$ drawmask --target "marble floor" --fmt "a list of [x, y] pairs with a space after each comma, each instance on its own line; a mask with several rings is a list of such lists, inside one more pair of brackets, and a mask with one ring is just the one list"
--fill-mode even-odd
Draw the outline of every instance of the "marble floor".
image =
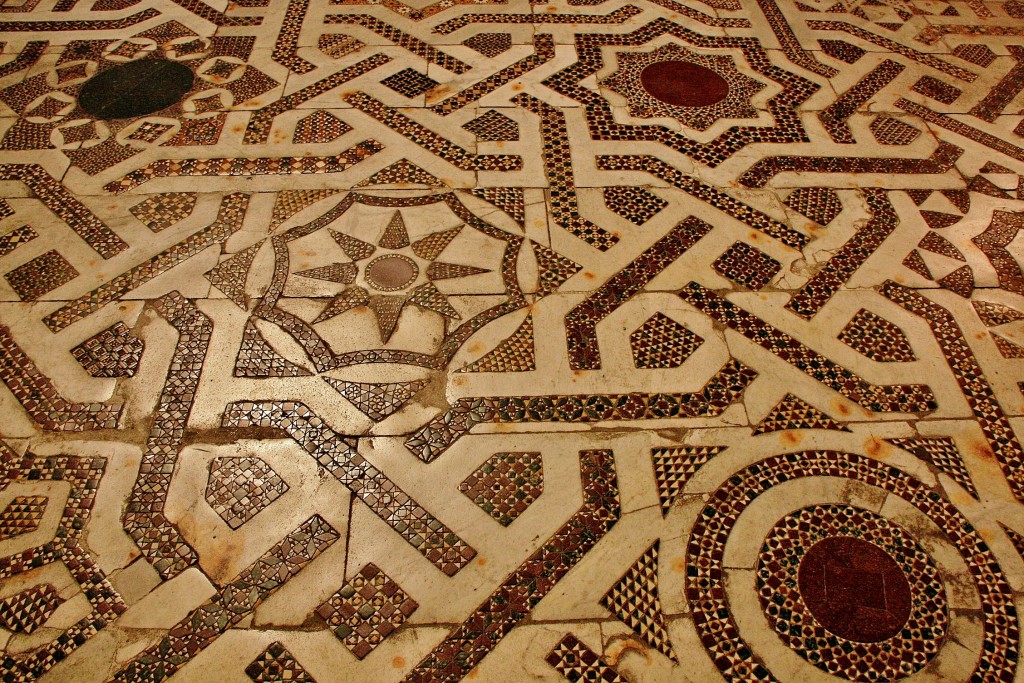
[[1024, 1], [1010, 0], [0, 0], [0, 681], [67, 683], [420, 682], [1021, 681], [1019, 608], [1024, 591], [1024, 142]]

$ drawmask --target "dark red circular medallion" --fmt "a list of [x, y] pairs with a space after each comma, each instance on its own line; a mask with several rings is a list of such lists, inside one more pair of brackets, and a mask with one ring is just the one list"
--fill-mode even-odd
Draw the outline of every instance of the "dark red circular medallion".
[[395, 291], [405, 288], [415, 280], [419, 272], [418, 266], [412, 259], [400, 254], [386, 254], [376, 258], [368, 264], [365, 273], [366, 280], [375, 288], [384, 291]]
[[823, 539], [809, 549], [799, 565], [798, 582], [801, 598], [817, 621], [829, 631], [847, 640], [870, 643], [887, 640], [900, 632], [910, 616], [912, 606], [910, 585], [903, 571], [889, 554], [874, 544], [856, 538], [840, 536]]
[[723, 100], [728, 96], [729, 88], [728, 82], [713, 70], [692, 62], [672, 60], [653, 63], [643, 69], [640, 75], [641, 85], [652, 97], [670, 105], [686, 107], [699, 107], [713, 105]]

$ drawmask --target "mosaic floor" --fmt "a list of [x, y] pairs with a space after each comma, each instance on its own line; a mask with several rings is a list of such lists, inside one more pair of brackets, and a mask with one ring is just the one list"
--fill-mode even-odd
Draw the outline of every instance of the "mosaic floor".
[[1021, 681], [1019, 606], [1024, 590], [1024, 240], [1024, 0], [0, 0], [0, 681], [18, 683], [600, 681]]

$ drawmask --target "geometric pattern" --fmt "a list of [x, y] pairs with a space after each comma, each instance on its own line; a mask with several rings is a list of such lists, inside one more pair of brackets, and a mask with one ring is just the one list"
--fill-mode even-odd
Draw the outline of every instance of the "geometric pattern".
[[[709, 496], [713, 503], [700, 513], [687, 549], [691, 578], [687, 590], [699, 636], [710, 639], [713, 655], [739, 674], [749, 676], [765, 667], [742, 637], [727, 607], [723, 565], [725, 544], [740, 517], [762, 494], [783, 482], [799, 482], [820, 476], [862, 482], [880, 491], [898, 496], [929, 518], [950, 538], [950, 551], [961, 555], [969, 571], [965, 578], [991, 608], [985, 613], [986, 631], [983, 640], [1007, 645], [1009, 651], [969, 664], [976, 672], [1008, 677], [1017, 668], [1016, 623], [1005, 624], [1003, 616], [1014, 609], [1005, 591], [1006, 580], [986, 542], [960, 511], [940, 495], [929, 494], [930, 486], [891, 465], [854, 453], [835, 451], [805, 451], [767, 457], [736, 473]], [[802, 656], [828, 671], [867, 681], [869, 675], [905, 676], [924, 665], [940, 645], [946, 614], [944, 609], [919, 609], [930, 602], [937, 607], [945, 604], [945, 592], [931, 579], [937, 575], [929, 561], [918, 561], [924, 554], [911, 535], [892, 524], [882, 527], [880, 515], [864, 512], [875, 523], [857, 524], [858, 535], [873, 534], [863, 540], [882, 547], [892, 544], [890, 559], [903, 556], [916, 567], [904, 572], [907, 581], [924, 584], [920, 592], [909, 586], [920, 619], [879, 648], [870, 644], [854, 654], [850, 641], [830, 639], [814, 619], [802, 619], [802, 629], [791, 631], [782, 618], [778, 632]], [[806, 509], [828, 524], [800, 522], [777, 525], [783, 533], [787, 527], [804, 536], [845, 536], [844, 516], [851, 507], [822, 505]], [[772, 570], [780, 566], [794, 570], [798, 564], [791, 560], [772, 561], [766, 551], [801, 553], [819, 539], [811, 538], [796, 545], [790, 541], [764, 544], [762, 567]], [[806, 636], [833, 647], [837, 654], [819, 658], [799, 641]], [[781, 587], [793, 588], [795, 582], [784, 579], [762, 585], [767, 593], [778, 593]], [[794, 602], [783, 599], [780, 609], [788, 609]], [[776, 609], [762, 603], [769, 616]], [[916, 550], [913, 554], [904, 553], [900, 547]], [[772, 594], [763, 596], [774, 603]]]
[[325, 467], [327, 471], [446, 575], [453, 576], [476, 555], [476, 551], [422, 507], [378, 469], [370, 465], [352, 446], [353, 439], [343, 439], [302, 403], [289, 401], [276, 403], [238, 402], [227, 406], [222, 421], [222, 427], [235, 428], [257, 427], [283, 430]]
[[461, 372], [498, 372], [502, 373], [531, 371], [536, 369], [533, 318], [532, 314], [528, 314], [524, 321], [512, 334], [484, 356], [459, 370]]
[[[756, 110], [750, 105], [750, 98], [765, 87], [764, 83], [750, 78], [738, 70], [731, 55], [708, 55], [688, 50], [675, 43], [670, 43], [648, 53], [627, 52], [616, 54], [619, 69], [601, 83], [626, 99], [630, 115], [637, 118], [670, 117], [678, 119], [683, 125], [701, 131], [706, 130], [720, 118], [724, 117], [741, 119], [756, 116]], [[706, 101], [699, 97], [694, 100], [675, 101], [650, 86], [652, 79], [645, 81], [644, 75], [664, 64], [680, 64], [690, 65], [689, 69], [696, 70], [698, 75], [681, 77], [678, 83], [683, 85], [691, 78], [704, 78], [705, 84], [716, 83], [722, 88], [723, 93]]]
[[679, 494], [693, 475], [705, 464], [725, 449], [725, 447], [684, 447], [652, 449], [651, 453], [663, 515], [668, 513]]
[[884, 145], [909, 145], [920, 136], [920, 130], [898, 119], [889, 117], [878, 117], [870, 124], [870, 129], [877, 142]]
[[606, 187], [603, 192], [605, 205], [612, 211], [636, 225], [642, 225], [667, 206], [668, 202], [644, 189], [635, 187]]
[[296, 144], [305, 144], [328, 143], [333, 141], [351, 130], [351, 126], [329, 112], [319, 110], [302, 119], [297, 123], [292, 141]]
[[793, 394], [787, 393], [783, 398], [754, 429], [754, 435], [793, 429], [823, 429], [845, 431], [850, 431], [840, 423], [807, 403]]
[[497, 111], [492, 109], [467, 123], [462, 127], [473, 133], [482, 141], [519, 141], [519, 131], [518, 124], [513, 120]]
[[825, 187], [811, 187], [809, 188], [799, 188], [790, 193], [785, 200], [786, 205], [808, 218], [823, 226], [830, 224], [843, 209], [838, 196], [832, 189]]
[[819, 39], [819, 44], [825, 54], [835, 59], [840, 60], [849, 64], [854, 64], [867, 52], [863, 49], [844, 41], [839, 40]]
[[938, 341], [946, 362], [953, 374], [985, 437], [989, 449], [1002, 470], [1012, 491], [1018, 499], [1024, 497], [1024, 489], [1019, 472], [1024, 459], [1024, 453], [983, 372], [971, 352], [958, 324], [946, 309], [919, 294], [890, 282], [884, 285], [883, 292], [889, 299], [924, 318]]
[[23, 225], [12, 230], [0, 236], [0, 256], [6, 255], [12, 252], [18, 247], [38, 237], [38, 233], [28, 225]]
[[274, 229], [305, 208], [321, 200], [337, 194], [337, 190], [325, 189], [318, 190], [285, 190], [277, 193], [268, 228]]
[[209, 318], [176, 291], [162, 297], [156, 301], [155, 310], [178, 332], [173, 351], [173, 359], [153, 415], [153, 421], [142, 455], [139, 473], [124, 510], [122, 522], [128, 534], [159, 573], [166, 578], [171, 578], [195, 564], [197, 558], [194, 550], [164, 516], [164, 506], [185, 430], [184, 426], [191, 410], [201, 375], [200, 371], [210, 343], [212, 325]]
[[84, 596], [89, 606], [79, 603], [79, 620], [72, 625], [50, 624], [60, 635], [44, 639], [43, 643], [26, 652], [14, 653], [9, 651], [0, 665], [3, 679], [27, 683], [39, 678], [40, 672], [47, 672], [126, 611], [127, 606], [82, 543], [96, 499], [96, 494], [106, 466], [104, 458], [69, 456], [44, 457], [28, 452], [23, 456], [16, 455], [4, 442], [0, 440], [0, 462], [4, 466], [0, 476], [4, 482], [52, 482], [64, 489], [65, 500], [54, 534], [42, 544], [0, 558], [0, 576], [35, 585], [17, 596], [7, 597], [4, 620], [33, 628], [47, 621], [59, 597], [37, 579], [36, 569], [51, 563], [61, 563], [66, 570], [61, 582], [69, 593], [77, 587], [76, 597]]
[[890, 443], [909, 452], [935, 467], [940, 471], [948, 475], [970, 493], [977, 496], [977, 491], [955, 442], [950, 437], [918, 437], [916, 438], [907, 438], [887, 439]]
[[602, 599], [601, 604], [634, 630], [637, 635], [647, 644], [668, 657], [674, 662], [679, 662], [671, 647], [671, 642], [665, 626], [658, 590], [658, 552], [659, 544], [657, 540], [630, 568], [620, 581], [611, 588]]
[[0, 600], [0, 626], [10, 631], [30, 634], [46, 621], [63, 601], [59, 596], [57, 589], [48, 583], [34, 588], [28, 589], [10, 597]]
[[937, 79], [931, 76], [924, 76], [917, 81], [912, 87], [913, 91], [924, 95], [944, 104], [951, 104], [960, 97], [961, 92], [958, 88]]
[[[356, 183], [355, 187], [364, 187], [378, 185], [400, 184], [409, 185], [421, 184], [431, 187], [446, 187], [445, 183], [421, 168], [405, 159], [402, 159], [361, 181]], [[322, 191], [333, 194], [337, 190]]]
[[[518, 567], [443, 641], [408, 674], [407, 679], [412, 683], [462, 680], [514, 628], [529, 615], [533, 607], [547, 595], [617, 523], [621, 511], [613, 453], [609, 450], [580, 451], [579, 462], [583, 491], [583, 502], [576, 512], [529, 557]], [[480, 623], [489, 624], [487, 630], [480, 632]]]
[[1024, 535], [1023, 535], [1004, 525], [1001, 525], [1003, 529], [1006, 533], [1012, 544], [1019, 554], [1024, 558]]
[[33, 301], [53, 290], [69, 282], [78, 277], [79, 273], [57, 250], [51, 250], [7, 273], [5, 279], [23, 301]]
[[219, 457], [210, 461], [210, 471], [205, 496], [208, 503], [221, 518], [233, 529], [237, 529], [268, 506], [287, 491], [289, 487], [266, 462], [257, 457], [229, 458]]
[[134, 376], [144, 349], [144, 342], [131, 334], [129, 329], [120, 321], [98, 333], [72, 349], [71, 353], [89, 374], [94, 377], [129, 377]]
[[110, 429], [118, 426], [123, 408], [122, 403], [74, 403], [63, 397], [53, 384], [39, 369], [22, 347], [15, 342], [7, 328], [0, 326], [0, 370], [5, 371], [0, 377], [16, 400], [37, 425], [47, 430], [78, 431], [101, 428]]
[[506, 51], [511, 48], [512, 44], [511, 36], [506, 33], [480, 33], [464, 41], [463, 44], [488, 57], [493, 58]]
[[0, 513], [0, 541], [16, 536], [33, 531], [37, 529], [45, 511], [48, 501], [47, 496], [16, 496]]
[[245, 291], [245, 276], [255, 256], [258, 246], [253, 246], [232, 256], [203, 275], [211, 282], [211, 284], [219, 289], [241, 308], [247, 311], [247, 305]]
[[715, 271], [736, 283], [756, 291], [762, 289], [772, 280], [782, 267], [780, 263], [763, 252], [743, 242], [736, 242], [712, 264]]
[[251, 318], [246, 323], [234, 369], [234, 375], [240, 377], [298, 377], [311, 375], [310, 371], [284, 358], [270, 346]]
[[[1006, 681], [1019, 677], [1020, 623], [1012, 529], [1024, 528], [1005, 496], [1024, 497], [1024, 113], [1024, 0], [727, 0], [622, 2], [521, 0], [179, 0], [162, 4], [125, 0], [0, 0], [0, 286], [0, 620], [0, 680], [155, 683], [176, 678], [276, 681], [383, 676], [412, 683], [528, 679], [745, 681], [922, 677]], [[316, 608], [371, 561], [399, 581], [420, 607], [403, 632], [356, 662]], [[376, 593], [347, 637], [357, 647], [383, 637], [385, 595]], [[152, 73], [97, 104], [105, 80], [136, 69]], [[173, 92], [181, 95], [119, 119], [108, 112]]]
[[972, 300], [972, 305], [982, 321], [988, 327], [995, 327], [1017, 321], [1024, 320], [1024, 313], [1008, 306], [992, 302], [977, 300]]
[[1004, 358], [1013, 359], [1024, 358], [1024, 347], [1021, 346], [1000, 335], [993, 332], [991, 335], [993, 341], [1000, 353]]
[[541, 244], [534, 242], [532, 246], [539, 271], [537, 289], [538, 295], [547, 295], [557, 290], [563, 283], [581, 270], [583, 266]]
[[545, 660], [572, 683], [579, 681], [591, 681], [609, 683], [626, 683], [626, 679], [621, 676], [610, 666], [603, 661], [596, 653], [570, 633], [565, 636], [553, 649], [547, 656]]
[[363, 659], [404, 623], [418, 608], [418, 603], [406, 594], [395, 582], [372, 563], [365, 565], [361, 571], [317, 609], [317, 614], [326, 621], [335, 634], [358, 659]]
[[650, 318], [630, 335], [634, 363], [637, 368], [659, 368], [663, 369], [679, 367], [705, 340], [679, 323], [659, 312]]
[[380, 81], [385, 85], [396, 92], [403, 95], [408, 98], [415, 98], [421, 95], [427, 91], [439, 85], [436, 81], [421, 73], [413, 69], [406, 69]]
[[506, 528], [543, 493], [543, 470], [540, 452], [520, 452], [516, 453], [497, 453], [492, 456], [460, 484], [459, 490]]
[[270, 548], [242, 573], [172, 627], [168, 634], [115, 674], [112, 680], [122, 683], [137, 683], [165, 680], [216, 640], [218, 636], [250, 615], [279, 588], [312, 562], [338, 539], [338, 533], [319, 516], [312, 516]]
[[987, 67], [996, 59], [996, 55], [986, 45], [974, 43], [964, 43], [953, 48], [952, 53], [961, 58], [982, 67]]
[[307, 673], [286, 648], [279, 642], [274, 642], [265, 649], [245, 670], [247, 675], [256, 683], [316, 683], [315, 679]]
[[[849, 681], [893, 680], [910, 675], [928, 663], [942, 643], [948, 621], [944, 586], [931, 559], [907, 531], [871, 512], [844, 505], [821, 505], [803, 509], [780, 520], [765, 539], [757, 569], [758, 597], [772, 627], [788, 645], [820, 669]], [[810, 572], [811, 556], [817, 543], [837, 540], [855, 540], [871, 549], [875, 562], [854, 561], [851, 571], [860, 573], [857, 583], [864, 592], [858, 609], [880, 621], [891, 617], [884, 608], [896, 602], [891, 585], [903, 581], [909, 595], [909, 612], [887, 633], [875, 636], [867, 643], [845, 637], [818, 623], [822, 613], [810, 605], [814, 594], [804, 577]], [[833, 555], [826, 566], [825, 592], [839, 593], [825, 598], [839, 603], [850, 579], [837, 567], [844, 559]], [[877, 581], [884, 582], [885, 594], [881, 601], [871, 595], [871, 586]], [[874, 574], [890, 562], [893, 568], [882, 577]]]
[[631, 421], [641, 419], [670, 419], [678, 417], [718, 416], [739, 400], [744, 390], [757, 374], [733, 359], [722, 366], [700, 391], [679, 393], [580, 394], [498, 397], [470, 397], [461, 399], [445, 413], [433, 419], [406, 439], [405, 446], [427, 464], [440, 456], [475, 425], [484, 422], [502, 423]]
[[305, 277], [344, 284], [349, 284], [357, 277], [358, 270], [353, 263], [337, 263], [329, 266], [320, 267], [298, 272], [296, 274]]
[[188, 217], [194, 209], [197, 201], [197, 194], [192, 192], [184, 193], [170, 193], [155, 195], [146, 199], [130, 208], [131, 213], [155, 233], [159, 232], [172, 226]]
[[863, 355], [877, 362], [909, 362], [917, 359], [903, 331], [897, 326], [874, 313], [865, 309], [860, 309], [843, 329], [838, 338], [844, 343]]
[[525, 209], [522, 188], [506, 187], [497, 187], [493, 188], [477, 188], [470, 191], [473, 195], [490, 203], [500, 209], [512, 218], [522, 227], [525, 222]]
[[402, 408], [427, 383], [420, 381], [389, 383], [360, 383], [343, 381], [325, 377], [326, 381], [369, 418], [376, 422], [381, 421]]

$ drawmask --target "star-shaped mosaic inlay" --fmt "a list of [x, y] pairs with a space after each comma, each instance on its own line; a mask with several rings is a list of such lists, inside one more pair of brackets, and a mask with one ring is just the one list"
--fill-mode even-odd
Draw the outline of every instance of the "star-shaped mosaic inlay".
[[48, 120], [54, 120], [68, 113], [74, 107], [74, 102], [67, 99], [55, 97], [51, 94], [47, 94], [38, 104], [26, 110], [25, 116], [36, 117]]
[[618, 69], [600, 83], [627, 99], [629, 114], [639, 118], [672, 117], [691, 128], [703, 131], [722, 118], [757, 118], [758, 112], [750, 103], [750, 98], [765, 87], [764, 83], [753, 79], [740, 72], [731, 56], [700, 54], [671, 43], [650, 52], [617, 52]]
[[383, 342], [387, 344], [395, 330], [403, 308], [410, 304], [438, 313], [448, 320], [459, 320], [460, 316], [449, 302], [447, 296], [435, 286], [434, 281], [470, 276], [490, 271], [474, 266], [450, 263], [436, 260], [462, 229], [463, 225], [431, 233], [411, 243], [401, 212], [397, 210], [375, 244], [334, 230], [330, 233], [351, 262], [339, 263], [296, 273], [303, 276], [347, 285], [324, 309], [312, 323], [321, 323], [358, 306], [368, 306], [375, 315]]
[[203, 71], [204, 75], [218, 78], [226, 80], [230, 78], [240, 67], [244, 67], [244, 65], [237, 64], [217, 57], [214, 62]]

